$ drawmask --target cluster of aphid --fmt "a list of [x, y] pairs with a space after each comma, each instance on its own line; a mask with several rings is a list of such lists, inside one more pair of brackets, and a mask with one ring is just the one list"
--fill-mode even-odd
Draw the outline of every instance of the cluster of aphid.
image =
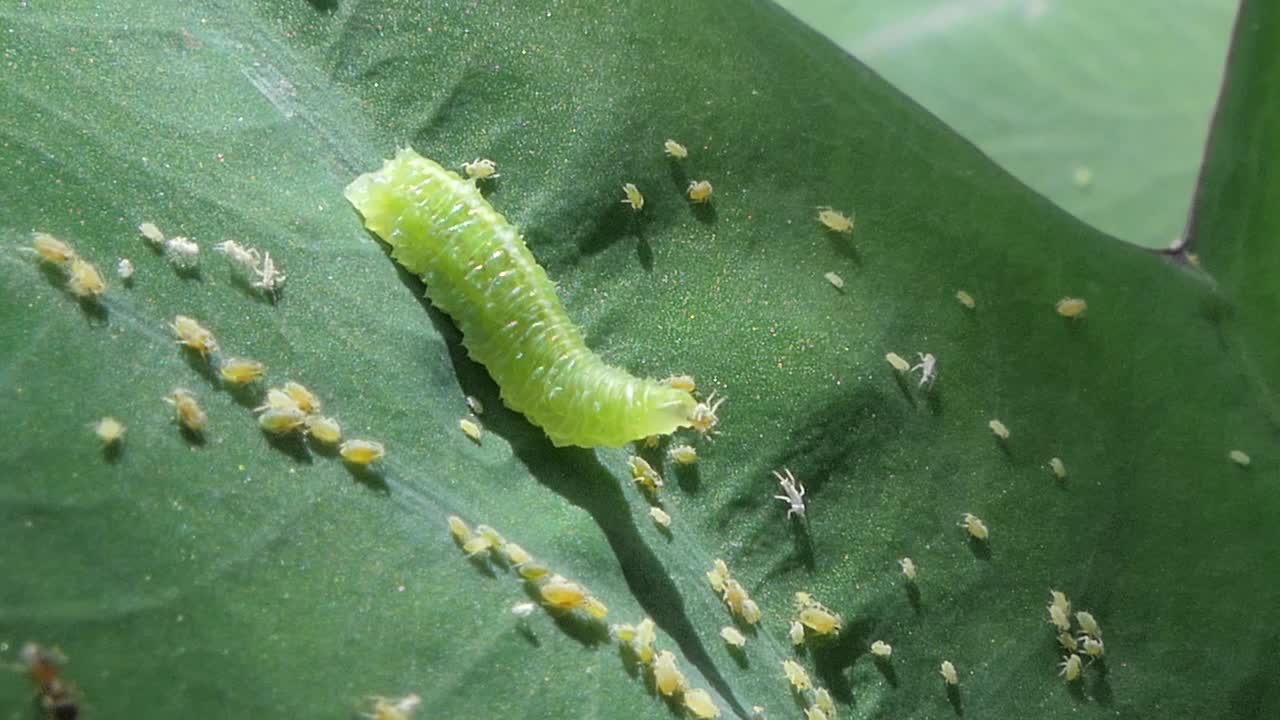
[[106, 284], [102, 275], [93, 264], [79, 256], [69, 244], [47, 233], [35, 232], [32, 237], [32, 246], [30, 250], [43, 262], [62, 270], [67, 279], [66, 289], [82, 302], [95, 302], [106, 290]]
[[708, 692], [699, 688], [691, 688], [674, 654], [667, 650], [655, 651], [656, 629], [654, 622], [646, 616], [637, 625], [617, 624], [610, 626], [611, 635], [622, 647], [627, 649], [638, 663], [651, 674], [655, 689], [663, 698], [679, 699], [692, 717], [707, 720], [719, 717], [721, 713]]
[[[691, 204], [705, 204], [710, 202], [714, 190], [712, 184], [706, 180], [691, 180], [686, 189], [686, 196]], [[684, 160], [688, 158], [689, 154], [687, 147], [672, 139], [666, 139], [663, 144], [664, 153], [673, 160]], [[633, 184], [628, 183], [623, 187], [627, 197], [624, 201], [638, 211], [643, 205], [643, 198]], [[640, 200], [637, 206], [636, 199]]]
[[920, 362], [913, 365], [896, 353], [891, 351], [885, 355], [885, 359], [896, 372], [903, 375], [911, 374], [918, 370], [920, 371], [920, 377], [918, 387], [924, 389], [932, 387], [937, 378], [938, 370], [936, 357], [931, 353], [921, 352], [916, 354]]
[[200, 247], [197, 243], [183, 236], [166, 237], [155, 224], [148, 222], [139, 224], [138, 230], [140, 235], [157, 251], [163, 254], [167, 262], [179, 271], [190, 271], [198, 268]]
[[803, 703], [806, 720], [833, 720], [837, 717], [835, 704], [828, 690], [824, 688], [816, 686], [807, 672], [798, 662], [787, 658], [781, 662], [783, 674], [789, 683], [793, 691]]
[[47, 716], [56, 720], [75, 720], [79, 714], [79, 705], [75, 697], [74, 687], [61, 678], [61, 667], [67, 660], [59, 651], [28, 642], [21, 649], [19, 658], [29, 677], [36, 689], [39, 705]]
[[[1079, 611], [1071, 615], [1071, 601], [1062, 592], [1050, 589], [1051, 601], [1046, 608], [1049, 615], [1049, 622], [1057, 633], [1057, 641], [1066, 655], [1059, 665], [1060, 674], [1068, 684], [1077, 681], [1085, 667], [1085, 659], [1090, 666], [1096, 661], [1101, 660], [1105, 653], [1101, 628], [1092, 614], [1086, 611]], [[1077, 626], [1077, 633], [1073, 635], [1072, 622], [1073, 617]]]
[[793, 600], [795, 614], [789, 628], [789, 638], [794, 646], [799, 647], [805, 643], [807, 637], [829, 638], [839, 634], [843, 627], [843, 620], [838, 614], [833, 612], [819, 602], [808, 592], [799, 591], [795, 593]]
[[720, 597], [732, 614], [748, 626], [754, 626], [759, 622], [762, 616], [761, 610], [755, 601], [750, 598], [747, 592], [740, 582], [733, 578], [725, 562], [717, 558], [713, 563], [713, 568], [705, 574], [712, 588]]

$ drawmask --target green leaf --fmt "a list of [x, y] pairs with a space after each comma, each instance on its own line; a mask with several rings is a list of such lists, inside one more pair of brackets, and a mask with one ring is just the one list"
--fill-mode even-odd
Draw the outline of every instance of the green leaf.
[[[709, 688], [726, 715], [801, 716], [779, 664], [795, 656], [852, 717], [1272, 716], [1280, 704], [1274, 679], [1277, 532], [1276, 351], [1263, 294], [1214, 277], [1275, 266], [1274, 247], [1208, 242], [1235, 212], [1202, 212], [1203, 271], [1102, 235], [1050, 205], [875, 75], [770, 4], [427, 6], [406, 0], [356, 3], [202, 0], [186, 6], [125, 1], [15, 6], [0, 11], [6, 113], [0, 115], [0, 237], [5, 238], [0, 324], [0, 476], [0, 639], [10, 657], [26, 639], [62, 647], [88, 717], [350, 717], [372, 695], [422, 695], [422, 717], [657, 717], [669, 712], [601, 626], [541, 612], [521, 622], [507, 611], [531, 595], [510, 571], [465, 560], [447, 534], [446, 514], [489, 524], [606, 602], [616, 623], [651, 615], [694, 686]], [[486, 371], [467, 359], [451, 321], [425, 303], [422, 284], [398, 270], [341, 197], [342, 187], [405, 143], [449, 166], [488, 156], [500, 166], [489, 200], [520, 228], [597, 351], [638, 374], [689, 373], [723, 397], [721, 434], [690, 472], [662, 465], [671, 534], [656, 530], [626, 472], [627, 451], [556, 449], [521, 417], [503, 409]], [[349, 472], [331, 451], [264, 437], [250, 412], [261, 398], [220, 389], [204, 360], [177, 347], [166, 324], [179, 312], [205, 322], [228, 353], [265, 361], [270, 385], [296, 379], [318, 394], [349, 435], [384, 441], [389, 455], [380, 473]], [[138, 267], [131, 287], [115, 280], [99, 306], [76, 304], [59, 274], [17, 251], [34, 229], [56, 234], [105, 271], [126, 256]], [[1058, 650], [1043, 607], [1053, 586], [1101, 621], [1108, 654], [1073, 689], [1057, 677]], [[1232, 209], [1264, 206], [1269, 176], [1244, 159], [1268, 142], [1266, 75], [1241, 71], [1261, 98], [1237, 109], [1260, 145], [1214, 144], [1221, 168], [1245, 162]], [[766, 614], [740, 658], [717, 637], [730, 618], [703, 575], [722, 557]], [[841, 637], [796, 656], [785, 637], [793, 592], [805, 590], [844, 616]], [[276, 303], [238, 281], [211, 246], [230, 238], [270, 252], [289, 279]], [[202, 244], [200, 273], [178, 274], [135, 233], [144, 220]], [[1253, 42], [1232, 67], [1269, 68], [1276, 13], [1258, 2], [1244, 11]], [[211, 417], [202, 443], [181, 435], [163, 398], [177, 386], [194, 390]], [[891, 373], [885, 352], [936, 354], [941, 374], [931, 392]], [[807, 488], [807, 521], [788, 522], [772, 472], [787, 467]], [[122, 452], [106, 457], [86, 424], [109, 413], [130, 426]], [[478, 446], [457, 430], [469, 394], [484, 402], [486, 434]], [[852, 237], [824, 231], [814, 206], [857, 212]], [[689, 179], [715, 183], [711, 207], [694, 210], [682, 196]], [[986, 520], [990, 545], [969, 543], [957, 523], [965, 511]], [[17, 672], [0, 677], [0, 697], [16, 708], [31, 691]], [[1066, 294], [1088, 299], [1087, 318], [1064, 321], [1052, 308]], [[909, 554], [919, 566], [918, 595], [903, 587], [895, 560]], [[937, 665], [946, 657], [960, 669], [959, 693], [944, 693]], [[636, 182], [648, 200], [640, 214], [621, 204], [623, 182]], [[866, 648], [878, 638], [894, 645], [892, 664], [873, 664]], [[661, 155], [668, 136], [690, 147], [683, 163]], [[1059, 484], [1044, 466], [1063, 457], [1071, 475]], [[1013, 433], [998, 444], [986, 426], [996, 417]], [[1233, 447], [1253, 456], [1247, 470], [1227, 462]], [[961, 287], [978, 299], [971, 313], [952, 298]]]

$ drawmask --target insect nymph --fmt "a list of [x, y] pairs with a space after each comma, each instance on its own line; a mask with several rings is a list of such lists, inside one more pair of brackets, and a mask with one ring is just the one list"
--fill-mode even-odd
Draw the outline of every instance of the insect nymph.
[[571, 322], [544, 269], [535, 260], [517, 230], [485, 200], [473, 184], [410, 149], [403, 149], [379, 171], [361, 175], [344, 190], [347, 198], [364, 217], [365, 226], [391, 246], [393, 259], [424, 279], [431, 302], [451, 316], [461, 330], [470, 356], [483, 364], [500, 387], [503, 402], [543, 429], [556, 446], [615, 447], [652, 435], [663, 435], [691, 425], [696, 402], [689, 393], [608, 365], [585, 346], [581, 331]]

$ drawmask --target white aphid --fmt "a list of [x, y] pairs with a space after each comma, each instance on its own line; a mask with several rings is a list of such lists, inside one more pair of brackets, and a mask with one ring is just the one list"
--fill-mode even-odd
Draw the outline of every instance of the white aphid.
[[885, 359], [895, 371], [904, 374], [910, 372], [912, 366], [903, 358], [894, 352], [890, 352], [885, 355]]
[[791, 518], [795, 514], [803, 520], [806, 512], [806, 507], [804, 499], [805, 489], [795, 478], [789, 469], [784, 468], [783, 475], [776, 471], [772, 472], [779, 482], [784, 495], [777, 495], [773, 497], [788, 504], [787, 517]]
[[903, 577], [909, 582], [914, 582], [916, 578], [917, 570], [915, 563], [910, 557], [905, 557], [898, 560]]
[[677, 159], [682, 159], [687, 158], [688, 152], [686, 147], [672, 139], [667, 139], [664, 143], [664, 153], [670, 157]]
[[1080, 655], [1072, 654], [1065, 660], [1059, 664], [1060, 670], [1059, 675], [1064, 677], [1066, 682], [1070, 683], [1075, 681], [1080, 677], [1082, 665]]
[[1067, 470], [1064, 462], [1059, 457], [1052, 457], [1049, 462], [1049, 467], [1057, 479], [1061, 480], [1067, 478]]
[[1046, 607], [1049, 614], [1049, 622], [1055, 626], [1059, 631], [1066, 632], [1070, 630], [1070, 622], [1067, 611], [1055, 603]]
[[199, 245], [185, 237], [178, 236], [170, 238], [164, 242], [164, 253], [167, 261], [176, 268], [183, 270], [189, 270], [195, 268], [199, 263]]
[[1251, 462], [1250, 456], [1241, 450], [1235, 449], [1228, 452], [1228, 457], [1230, 461], [1242, 467], [1248, 467]]
[[651, 507], [649, 510], [649, 515], [655, 524], [663, 528], [670, 528], [672, 521], [672, 519], [670, 515], [662, 509], [658, 507]]
[[713, 186], [708, 180], [700, 180], [698, 181], [691, 181], [688, 186], [686, 193], [690, 201], [695, 204], [703, 204], [709, 201], [713, 193]]
[[122, 280], [127, 282], [131, 279], [135, 272], [135, 268], [132, 262], [127, 258], [123, 258], [118, 261], [116, 268], [117, 276]]
[[469, 439], [478, 444], [481, 442], [482, 435], [483, 431], [480, 425], [474, 421], [468, 418], [463, 418], [459, 420], [459, 428]]
[[632, 209], [637, 211], [641, 210], [644, 206], [645, 201], [644, 197], [635, 184], [631, 183], [627, 183], [622, 186], [626, 197], [620, 202], [630, 205]]
[[824, 274], [824, 278], [834, 287], [838, 289], [843, 289], [844, 285], [844, 281], [843, 278], [834, 272], [828, 272]]
[[484, 411], [484, 407], [481, 401], [473, 396], [469, 395], [465, 397], [465, 403], [472, 413], [476, 415], [482, 415]]
[[518, 618], [526, 618], [533, 614], [537, 606], [532, 602], [521, 602], [511, 607], [510, 612]]
[[957, 290], [955, 294], [956, 299], [966, 308], [971, 310], [976, 308], [976, 301], [969, 293], [964, 290]]
[[852, 217], [845, 216], [844, 214], [829, 207], [824, 206], [818, 208], [819, 212], [817, 217], [818, 221], [832, 231], [844, 233], [852, 233], [854, 229], [854, 221]]
[[1100, 627], [1093, 615], [1089, 612], [1085, 611], [1080, 611], [1075, 614], [1076, 620], [1083, 632], [1087, 635], [1096, 639], [1100, 639], [1102, 635]]
[[958, 675], [954, 664], [948, 660], [944, 660], [941, 664], [939, 672], [947, 685], [954, 686], [958, 684]]
[[936, 379], [937, 375], [937, 361], [935, 356], [931, 353], [917, 353], [920, 362], [910, 368], [912, 372], [918, 369], [921, 371], [921, 377], [919, 383], [919, 387], [931, 386]]
[[246, 274], [254, 273], [260, 260], [260, 254], [256, 249], [244, 246], [233, 240], [228, 240], [214, 245], [214, 250], [225, 256], [233, 267], [239, 271]]
[[745, 646], [746, 642], [746, 637], [737, 629], [731, 626], [726, 626], [721, 629], [720, 634], [721, 638], [729, 645], [736, 648], [741, 648]]
[[269, 294], [274, 296], [286, 280], [287, 276], [276, 268], [269, 252], [265, 252], [260, 267], [253, 270], [257, 278], [250, 284], [255, 288], [263, 290]]
[[870, 647], [870, 653], [874, 656], [881, 659], [887, 659], [891, 657], [892, 653], [892, 646], [881, 640], [876, 640]]
[[138, 230], [141, 236], [149, 243], [158, 248], [163, 246], [165, 239], [164, 235], [155, 224], [149, 222], [145, 222], [138, 225]]
[[798, 621], [791, 621], [788, 634], [791, 642], [796, 647], [804, 644], [806, 637], [803, 624]]
[[464, 163], [463, 168], [465, 173], [469, 179], [478, 180], [476, 181], [500, 177], [497, 171], [496, 163], [489, 159], [478, 158], [468, 163]]
[[1051, 598], [1051, 606], [1061, 609], [1064, 615], [1069, 615], [1071, 610], [1071, 602], [1064, 593], [1050, 588]]
[[1073, 653], [1077, 651], [1079, 647], [1079, 644], [1076, 638], [1075, 638], [1067, 632], [1060, 632], [1057, 637], [1060, 646], [1069, 653]]
[[1085, 189], [1092, 185], [1093, 179], [1093, 172], [1088, 166], [1078, 166], [1073, 170], [1072, 179], [1076, 187], [1080, 189]]
[[972, 538], [981, 541], [987, 541], [989, 537], [989, 531], [984, 522], [976, 516], [970, 513], [964, 513], [960, 524]]
[[1073, 319], [1083, 317], [1087, 310], [1087, 303], [1083, 298], [1065, 297], [1055, 303], [1055, 310], [1060, 316]]
[[674, 462], [681, 465], [686, 465], [695, 464], [698, 460], [696, 449], [694, 447], [684, 444], [672, 446], [668, 451], [668, 457]]
[[999, 419], [993, 419], [989, 421], [988, 425], [991, 431], [996, 437], [1002, 441], [1007, 440], [1010, 436], [1010, 431]]
[[1092, 637], [1086, 636], [1081, 636], [1079, 640], [1081, 644], [1083, 652], [1092, 659], [1096, 659], [1102, 656], [1105, 651], [1104, 645], [1102, 641]]

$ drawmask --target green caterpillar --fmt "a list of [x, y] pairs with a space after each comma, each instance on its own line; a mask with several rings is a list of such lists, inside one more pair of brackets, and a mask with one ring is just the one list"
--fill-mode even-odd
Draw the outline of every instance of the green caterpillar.
[[555, 446], [610, 447], [691, 426], [707, 432], [715, 423], [715, 407], [697, 403], [688, 391], [636, 376], [607, 364], [585, 346], [580, 330], [571, 322], [544, 269], [536, 261], [514, 227], [484, 199], [474, 184], [406, 147], [378, 171], [361, 175], [345, 188], [345, 196], [363, 216], [366, 227], [391, 246], [393, 259], [425, 280], [428, 297], [460, 327], [469, 356], [483, 364], [499, 386], [504, 403], [544, 430]]

